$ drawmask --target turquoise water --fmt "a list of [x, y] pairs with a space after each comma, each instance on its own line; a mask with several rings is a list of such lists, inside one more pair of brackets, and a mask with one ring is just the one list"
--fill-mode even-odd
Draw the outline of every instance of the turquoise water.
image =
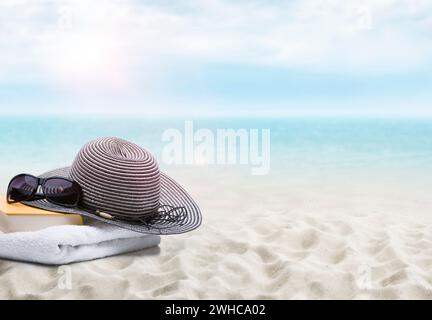
[[[2, 152], [0, 160], [0, 180], [2, 187], [9, 178], [16, 173], [24, 172], [37, 173], [53, 168], [69, 165], [82, 144], [94, 138], [102, 136], [117, 136], [137, 143], [152, 151], [159, 160], [165, 143], [160, 139], [165, 129], [176, 128], [184, 132], [184, 120], [193, 120], [195, 129], [206, 128], [213, 130], [227, 128], [263, 129], [268, 127], [271, 131], [271, 174], [278, 174], [288, 171], [294, 172], [311, 171], [323, 172], [352, 171], [362, 171], [366, 173], [399, 172], [432, 177], [432, 120], [412, 119], [370, 119], [330, 118], [247, 119], [243, 118], [197, 119], [172, 119], [120, 117], [74, 117], [70, 118], [54, 117], [25, 118], [21, 117], [2, 117], [0, 121], [0, 145]], [[213, 170], [213, 166], [208, 166], [208, 170]], [[235, 171], [238, 167], [234, 166], [231, 170]]]

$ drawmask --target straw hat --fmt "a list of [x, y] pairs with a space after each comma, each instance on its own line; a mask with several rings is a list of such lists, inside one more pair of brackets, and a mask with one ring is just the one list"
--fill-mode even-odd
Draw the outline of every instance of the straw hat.
[[200, 209], [188, 193], [174, 180], [159, 170], [158, 164], [152, 154], [140, 146], [118, 138], [100, 138], [85, 144], [79, 152], [71, 166], [50, 171], [40, 176], [41, 178], [54, 177], [64, 177], [74, 180], [81, 186], [83, 193], [82, 200], [78, 208], [66, 208], [49, 202], [44, 199], [23, 202], [27, 205], [51, 211], [66, 213], [74, 213], [138, 232], [150, 234], [176, 234], [191, 231], [200, 225], [202, 219]]

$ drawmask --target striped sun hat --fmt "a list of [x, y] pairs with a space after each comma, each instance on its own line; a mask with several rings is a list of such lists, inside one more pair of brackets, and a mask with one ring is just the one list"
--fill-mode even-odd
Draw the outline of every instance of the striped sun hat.
[[188, 193], [174, 180], [159, 170], [158, 164], [151, 153], [137, 145], [119, 138], [102, 138], [91, 141], [82, 147], [71, 166], [54, 170], [41, 175], [40, 178], [55, 177], [64, 177], [74, 180], [81, 186], [83, 193], [82, 200], [78, 208], [68, 208], [53, 204], [44, 199], [23, 202], [28, 205], [46, 210], [64, 213], [74, 213], [138, 232], [150, 234], [176, 234], [190, 231], [198, 227], [201, 223], [201, 214], [200, 209]]

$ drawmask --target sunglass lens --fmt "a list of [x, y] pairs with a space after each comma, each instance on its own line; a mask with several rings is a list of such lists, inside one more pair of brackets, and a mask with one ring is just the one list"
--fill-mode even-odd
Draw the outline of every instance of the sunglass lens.
[[8, 195], [12, 200], [19, 201], [29, 200], [36, 191], [38, 187], [38, 178], [28, 175], [19, 175], [12, 180], [9, 186]]
[[61, 205], [72, 206], [76, 205], [79, 202], [81, 194], [81, 190], [78, 184], [74, 182], [65, 179], [59, 178], [51, 178], [46, 180], [43, 186], [43, 190], [46, 198], [50, 201]]

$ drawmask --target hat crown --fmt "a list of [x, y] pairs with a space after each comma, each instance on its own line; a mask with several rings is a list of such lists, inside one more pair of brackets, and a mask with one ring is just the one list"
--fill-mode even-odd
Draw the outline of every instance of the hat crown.
[[137, 145], [122, 139], [109, 137], [97, 139], [89, 142], [81, 148], [72, 165], [70, 174], [73, 179], [80, 184], [83, 191], [82, 206], [89, 208], [107, 212], [113, 215], [123, 216], [140, 215], [152, 213], [158, 208], [161, 188], [159, 167], [153, 155], [143, 148]]

